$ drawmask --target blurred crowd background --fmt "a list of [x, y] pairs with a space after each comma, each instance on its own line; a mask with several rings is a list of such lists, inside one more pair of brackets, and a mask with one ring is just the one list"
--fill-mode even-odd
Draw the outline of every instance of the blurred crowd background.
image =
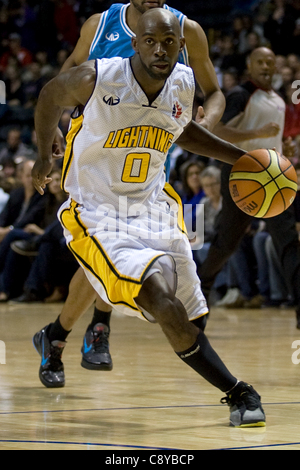
[[[0, 80], [6, 84], [6, 103], [0, 106], [0, 301], [56, 301], [65, 299], [69, 281], [77, 266], [66, 249], [61, 230], [54, 214], [66, 196], [61, 191], [58, 184], [53, 184], [43, 201], [33, 190], [30, 178], [30, 170], [37, 155], [36, 137], [34, 130], [34, 111], [41, 88], [57, 74], [77, 43], [82, 25], [92, 14], [104, 11], [114, 2], [107, 0], [0, 0]], [[274, 89], [283, 97], [287, 106], [284, 138], [292, 138], [297, 149], [294, 163], [298, 166], [298, 158], [300, 154], [300, 104], [293, 103], [292, 96], [295, 90], [292, 86], [295, 81], [300, 79], [300, 0], [196, 0], [190, 1], [168, 0], [168, 5], [180, 10], [203, 27], [207, 35], [211, 57], [222, 89], [225, 95], [234, 87], [247, 79], [246, 57], [258, 46], [268, 46], [276, 53], [277, 71], [274, 77]], [[173, 148], [171, 181], [185, 202], [196, 201], [206, 203], [205, 247], [195, 262], [202, 263], [214, 233], [214, 221], [223, 205], [220, 190], [220, 169], [202, 156], [189, 155], [178, 148]], [[280, 293], [268, 286], [268, 294], [262, 292], [257, 270], [255, 236], [263, 231], [262, 224], [249, 228], [251, 240], [243, 251], [251, 277], [250, 294], [243, 293], [238, 269], [239, 263], [232, 261], [221, 274], [215, 286], [216, 298], [220, 305], [258, 307], [265, 305], [292, 305], [293, 301], [282, 278], [280, 282]], [[59, 125], [65, 137], [69, 127], [70, 111], [65, 111]], [[195, 101], [195, 109], [204, 101], [199, 89]], [[54, 182], [60, 179], [60, 167], [54, 170]], [[268, 255], [273, 266], [276, 261], [270, 251]], [[230, 302], [220, 300], [227, 294]]]

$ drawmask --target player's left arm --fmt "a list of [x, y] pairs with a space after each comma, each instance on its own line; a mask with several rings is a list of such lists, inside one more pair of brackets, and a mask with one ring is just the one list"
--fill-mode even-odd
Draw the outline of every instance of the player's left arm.
[[200, 109], [198, 113], [197, 122], [208, 130], [212, 131], [223, 115], [226, 104], [225, 98], [220, 88], [214, 67], [210, 59], [208, 43], [206, 36], [202, 28], [197, 22], [190, 20], [186, 20], [184, 30], [189, 56], [190, 64], [194, 72], [196, 80], [205, 96], [204, 109]]
[[176, 142], [176, 144], [191, 153], [201, 155], [218, 160], [231, 165], [234, 165], [237, 160], [247, 152], [219, 138], [194, 121], [192, 121], [185, 129], [184, 131]]
[[35, 114], [35, 128], [37, 136], [38, 152], [38, 158], [32, 171], [33, 183], [36, 189], [40, 194], [44, 194], [45, 186], [52, 180], [47, 177], [51, 171], [53, 159], [60, 157], [55, 153], [60, 150], [52, 146], [56, 133], [58, 124], [63, 111], [67, 107], [74, 107], [86, 104], [93, 92], [95, 84], [96, 76], [95, 61], [90, 61], [71, 69], [59, 75], [48, 83], [42, 90], [39, 97]]

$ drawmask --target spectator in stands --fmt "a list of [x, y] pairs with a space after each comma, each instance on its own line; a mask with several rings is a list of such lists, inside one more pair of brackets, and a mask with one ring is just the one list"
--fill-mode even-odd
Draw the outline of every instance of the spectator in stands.
[[299, 0], [292, 0], [292, 2], [288, 2], [287, 0], [275, 0], [275, 9], [270, 15], [265, 25], [264, 30], [266, 38], [270, 40], [272, 49], [276, 55], [279, 54], [286, 56], [291, 53], [299, 53], [299, 44], [297, 49], [296, 33], [298, 32], [297, 21], [300, 16]]
[[223, 77], [222, 91], [223, 91], [225, 95], [231, 90], [238, 85], [238, 78], [236, 73], [237, 72], [228, 70], [224, 72]]
[[16, 128], [12, 128], [8, 133], [6, 146], [0, 151], [0, 165], [4, 166], [6, 163], [10, 162], [14, 164], [18, 164], [27, 159], [35, 159], [36, 155], [34, 151], [22, 143], [21, 137], [21, 133], [20, 129]]
[[76, 271], [78, 270], [78, 265], [75, 259], [66, 244], [61, 225], [58, 220], [56, 221], [46, 229], [45, 234], [37, 239], [32, 243], [24, 241], [17, 241], [12, 244], [12, 249], [23, 257], [28, 256], [34, 256], [35, 258], [26, 281], [23, 294], [19, 297], [12, 301], [18, 303], [44, 302], [51, 303], [64, 300], [67, 296], [69, 284]]
[[32, 62], [28, 67], [26, 74], [26, 81], [24, 76], [23, 78], [24, 106], [27, 108], [35, 106], [39, 95], [41, 90], [46, 83], [46, 80], [42, 77], [41, 72], [41, 65], [36, 62]]
[[0, 237], [1, 249], [6, 238], [11, 235], [15, 229], [22, 229], [29, 224], [35, 224], [39, 225], [44, 218], [45, 202], [41, 196], [36, 192], [32, 184], [31, 171], [35, 163], [33, 160], [29, 160], [22, 164], [21, 176], [22, 186], [12, 192], [6, 206], [0, 215]]
[[204, 169], [201, 175], [201, 182], [202, 186], [205, 196], [201, 202], [204, 206], [204, 243], [210, 243], [215, 235], [215, 221], [222, 207], [221, 182], [221, 170], [214, 166], [209, 166], [205, 169]]
[[[51, 173], [52, 181], [48, 187], [48, 191], [44, 200], [42, 200], [42, 204], [38, 204], [40, 208], [38, 215], [32, 211], [26, 214], [25, 221], [22, 219], [22, 215], [18, 218], [22, 221], [15, 223], [15, 228], [10, 227], [10, 232], [4, 239], [0, 246], [0, 270], [1, 274], [0, 291], [0, 301], [6, 301], [12, 296], [20, 295], [23, 289], [24, 283], [30, 269], [29, 259], [20, 256], [11, 249], [11, 244], [17, 240], [31, 240], [44, 234], [47, 227], [57, 220], [57, 212], [59, 208], [64, 201], [66, 196], [61, 189], [60, 183], [61, 179], [61, 173], [58, 169]], [[23, 180], [25, 195], [28, 191], [28, 198], [32, 193], [32, 187], [31, 174], [27, 171], [32, 169], [32, 162], [27, 162], [24, 166], [25, 170]], [[26, 202], [30, 204], [32, 197]], [[33, 197], [37, 197], [35, 191]]]
[[[192, 247], [194, 247], [193, 254], [195, 262], [198, 268], [202, 265], [206, 258], [211, 244], [211, 242], [215, 235], [215, 222], [222, 207], [221, 184], [221, 170], [214, 166], [207, 166], [201, 174], [201, 182], [204, 193], [204, 197], [200, 202], [201, 211], [204, 211], [204, 225], [203, 223], [204, 232], [193, 242]], [[217, 277], [213, 288], [219, 299], [224, 293], [224, 288], [226, 291], [227, 281], [227, 265]]]
[[195, 241], [195, 233], [197, 229], [197, 217], [198, 205], [205, 195], [202, 187], [201, 176], [205, 166], [202, 162], [195, 161], [191, 160], [193, 161], [189, 161], [182, 166], [181, 171], [183, 186], [183, 194], [182, 198], [184, 214], [184, 218], [186, 226], [190, 239]]
[[7, 67], [4, 72], [3, 76], [6, 86], [6, 102], [10, 107], [15, 106], [20, 106], [24, 104], [24, 87], [22, 81], [21, 74], [21, 70], [18, 65], [14, 65], [12, 64]]
[[65, 49], [72, 50], [75, 46], [77, 42], [79, 34], [79, 29], [77, 19], [74, 10], [70, 4], [65, 0], [54, 0], [55, 6], [54, 19], [58, 35], [58, 39]]
[[0, 59], [0, 70], [5, 70], [9, 63], [10, 58], [16, 58], [21, 66], [24, 67], [28, 65], [32, 62], [33, 58], [31, 52], [26, 49], [27, 48], [22, 47], [21, 42], [22, 40], [20, 35], [14, 33], [9, 36], [9, 50], [5, 53], [4, 53]]

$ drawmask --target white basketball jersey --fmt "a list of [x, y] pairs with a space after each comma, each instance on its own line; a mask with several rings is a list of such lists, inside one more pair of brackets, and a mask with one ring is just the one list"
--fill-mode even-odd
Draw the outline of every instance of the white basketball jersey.
[[192, 119], [192, 111], [195, 88], [194, 76], [191, 69], [178, 63], [157, 99], [150, 105], [146, 95], [135, 78], [131, 68], [130, 59], [114, 58], [95, 61], [97, 76], [94, 91], [81, 116], [72, 120], [72, 126], [67, 139], [68, 143], [63, 170], [63, 186], [73, 200], [82, 205], [89, 211], [95, 211], [103, 204], [111, 203], [117, 209], [120, 196], [126, 196], [129, 204], [154, 203], [165, 186], [164, 162], [169, 149]]

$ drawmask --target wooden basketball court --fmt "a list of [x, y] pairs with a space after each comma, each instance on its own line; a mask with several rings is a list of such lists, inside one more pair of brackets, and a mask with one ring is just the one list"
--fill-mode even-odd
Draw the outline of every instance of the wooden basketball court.
[[80, 367], [82, 338], [92, 313], [88, 313], [76, 326], [68, 341], [64, 356], [67, 384], [62, 390], [49, 390], [43, 387], [38, 378], [39, 358], [31, 343], [34, 333], [55, 319], [60, 311], [62, 305], [48, 306], [43, 305], [13, 306], [1, 305], [0, 310], [0, 339], [6, 345], [6, 364], [0, 365], [0, 449], [83, 450], [123, 450], [127, 451], [161, 449], [183, 450], [218, 449], [300, 450], [300, 365], [292, 363], [292, 356], [300, 358], [292, 344], [300, 339], [300, 331], [295, 329], [295, 315], [293, 310], [231, 311], [213, 310], [208, 325], [207, 334], [213, 346], [234, 374], [253, 385], [261, 395], [267, 418], [267, 427], [241, 430], [229, 427], [229, 408], [219, 403], [223, 395], [186, 366], [175, 356], [159, 328], [136, 319], [114, 315], [112, 322], [111, 348], [115, 369], [111, 372], [89, 372]]

